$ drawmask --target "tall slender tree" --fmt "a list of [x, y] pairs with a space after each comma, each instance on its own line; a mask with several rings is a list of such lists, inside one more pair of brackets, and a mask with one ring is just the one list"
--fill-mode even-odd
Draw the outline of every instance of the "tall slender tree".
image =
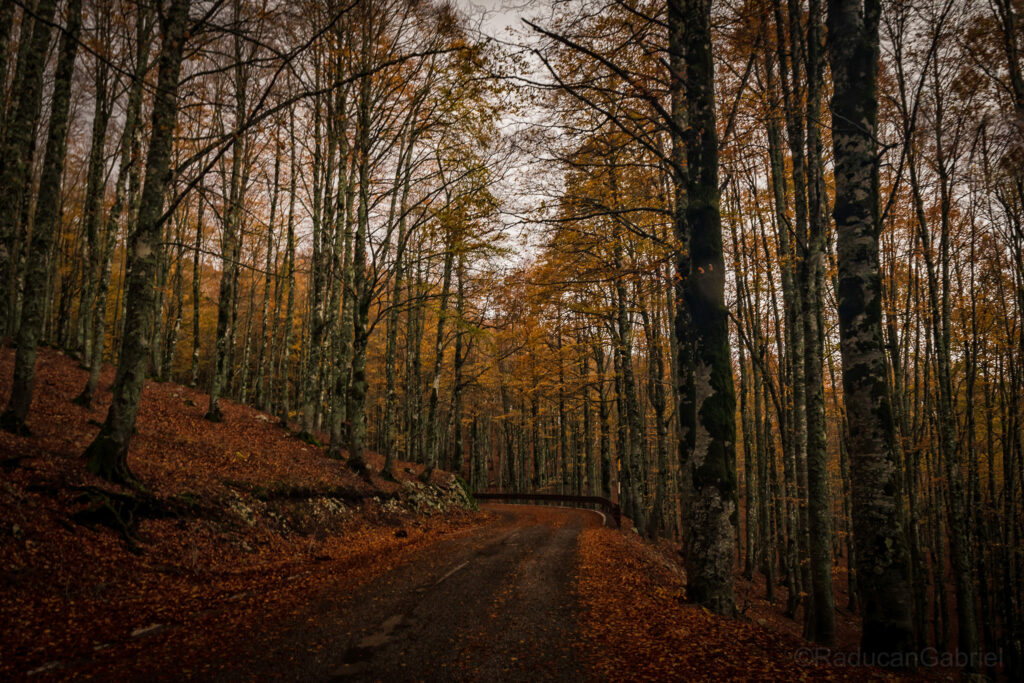
[[901, 523], [894, 427], [882, 340], [882, 297], [879, 264], [879, 194], [877, 140], [879, 25], [881, 4], [878, 0], [827, 0], [828, 55], [833, 79], [832, 117], [836, 191], [834, 212], [837, 234], [839, 332], [843, 365], [842, 378], [849, 430], [853, 507], [853, 527], [856, 549], [858, 582], [861, 593], [864, 623], [861, 644], [865, 652], [912, 652], [914, 645], [908, 551]]
[[48, 134], [35, 218], [29, 249], [20, 324], [18, 331], [12, 391], [7, 408], [0, 418], [0, 426], [15, 432], [26, 431], [25, 421], [32, 401], [37, 347], [43, 326], [43, 316], [45, 312], [50, 254], [60, 226], [60, 192], [67, 147], [67, 134], [72, 84], [82, 22], [82, 0], [69, 0], [66, 13], [66, 23], [62, 32], [55, 74]]
[[711, 34], [711, 0], [671, 0], [669, 7], [670, 40], [682, 30], [684, 78], [673, 82], [684, 87], [687, 123], [683, 136], [686, 153], [686, 192], [685, 229], [688, 239], [690, 263], [683, 294], [689, 317], [687, 334], [678, 340], [679, 346], [692, 345], [692, 365], [694, 432], [684, 447], [682, 466], [684, 475], [684, 553], [688, 577], [687, 590], [691, 599], [718, 613], [731, 614], [735, 611], [733, 576], [738, 508], [735, 467], [735, 398], [729, 349], [728, 314], [724, 304], [725, 271], [719, 203], [718, 147]]
[[[4, 293], [0, 308], [0, 339], [14, 334], [17, 291], [15, 268], [15, 243], [22, 237], [23, 221], [31, 179], [31, 166], [36, 140], [35, 127], [42, 106], [43, 76], [52, 29], [52, 21], [57, 4], [56, 0], [40, 0], [33, 13], [25, 12], [23, 16], [23, 28], [31, 26], [31, 34], [22, 38], [16, 70], [14, 92], [17, 98], [13, 112], [5, 122], [3, 151], [0, 155], [0, 287]], [[30, 13], [35, 19], [30, 21]]]
[[129, 243], [131, 267], [127, 285], [125, 330], [113, 390], [113, 399], [105, 421], [98, 434], [85, 452], [90, 471], [113, 481], [134, 482], [127, 460], [129, 442], [134, 428], [149, 359], [150, 330], [155, 313], [154, 277], [161, 246], [163, 204], [171, 179], [170, 161], [178, 109], [178, 87], [189, 21], [190, 0], [171, 0], [161, 21], [161, 47], [158, 59], [158, 78], [151, 119], [151, 134], [146, 164], [145, 182], [141, 194], [138, 223]]

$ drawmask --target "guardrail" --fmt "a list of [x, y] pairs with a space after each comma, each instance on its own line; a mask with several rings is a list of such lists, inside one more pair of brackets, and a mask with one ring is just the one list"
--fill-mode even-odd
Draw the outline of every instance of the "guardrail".
[[619, 505], [606, 498], [597, 496], [585, 496], [554, 494], [495, 492], [473, 493], [474, 498], [480, 501], [490, 500], [495, 501], [522, 502], [547, 502], [585, 504], [597, 506], [605, 510], [614, 520], [616, 527], [621, 527], [621, 511]]

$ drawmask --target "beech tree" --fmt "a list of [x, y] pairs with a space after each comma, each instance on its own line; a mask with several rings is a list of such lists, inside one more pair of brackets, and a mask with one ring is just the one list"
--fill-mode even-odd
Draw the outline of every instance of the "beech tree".
[[27, 193], [36, 139], [34, 129], [42, 104], [43, 74], [52, 28], [52, 21], [57, 4], [56, 0], [41, 0], [35, 8], [34, 17], [24, 12], [22, 18], [22, 33], [11, 91], [15, 101], [7, 109], [3, 131], [4, 149], [0, 163], [0, 189], [2, 196], [0, 212], [0, 282], [5, 289], [5, 301], [0, 307], [0, 336], [12, 336], [17, 318], [16, 271], [18, 246], [24, 242], [26, 234], [23, 221], [29, 203]]
[[46, 288], [49, 256], [58, 230], [61, 182], [67, 147], [67, 132], [70, 104], [71, 84], [78, 47], [82, 18], [82, 0], [71, 0], [68, 4], [55, 73], [52, 103], [38, 200], [28, 254], [20, 324], [18, 330], [13, 384], [8, 407], [0, 418], [3, 427], [12, 431], [24, 431], [26, 418], [31, 404], [35, 374], [36, 351], [43, 324], [43, 312], [46, 306]]
[[161, 217], [165, 194], [170, 184], [170, 161], [178, 108], [178, 85], [189, 19], [190, 0], [171, 0], [161, 21], [161, 46], [158, 61], [157, 93], [154, 98], [151, 122], [151, 134], [145, 170], [145, 182], [141, 191], [138, 224], [130, 240], [131, 266], [127, 287], [125, 331], [113, 391], [114, 397], [106, 419], [98, 435], [86, 450], [90, 471], [114, 481], [134, 482], [127, 460], [129, 443], [135, 422], [149, 358], [149, 331], [154, 314], [155, 295], [153, 281], [160, 251]]
[[867, 652], [911, 652], [914, 644], [910, 607], [909, 558], [899, 512], [900, 507], [896, 478], [895, 436], [882, 341], [882, 298], [878, 256], [878, 167], [875, 133], [877, 126], [877, 79], [880, 3], [843, 0], [828, 0], [829, 59], [833, 77], [833, 141], [836, 169], [836, 201], [834, 211], [837, 231], [838, 299], [844, 394], [850, 437], [853, 527], [857, 547], [858, 581], [864, 618], [862, 646]]

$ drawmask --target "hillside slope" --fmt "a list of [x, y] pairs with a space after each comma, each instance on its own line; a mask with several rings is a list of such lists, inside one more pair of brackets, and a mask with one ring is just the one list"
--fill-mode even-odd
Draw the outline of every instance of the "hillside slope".
[[[27, 425], [34, 434], [24, 437], [0, 431], [0, 587], [5, 597], [0, 606], [0, 679], [29, 672], [59, 674], [77, 660], [108, 661], [113, 672], [124, 657], [154, 657], [153, 666], [182, 664], [177, 655], [189, 638], [202, 638], [205, 622], [235, 620], [244, 629], [250, 613], [287, 610], [308, 583], [343, 574], [352, 579], [380, 572], [412, 550], [445, 535], [458, 533], [475, 519], [470, 501], [454, 476], [436, 471], [429, 486], [417, 481], [421, 467], [399, 462], [397, 483], [373, 475], [367, 480], [282, 428], [272, 416], [225, 400], [223, 423], [205, 421], [206, 394], [172, 383], [147, 382], [128, 462], [146, 490], [139, 494], [89, 475], [80, 456], [106, 415], [114, 369], [105, 367], [94, 408], [89, 411], [71, 403], [87, 376], [72, 358], [46, 348], [40, 352], [35, 402]], [[4, 348], [0, 354], [0, 400], [7, 402], [14, 353]], [[383, 458], [369, 454], [371, 468], [378, 472]], [[207, 654], [218, 643], [202, 644]]]

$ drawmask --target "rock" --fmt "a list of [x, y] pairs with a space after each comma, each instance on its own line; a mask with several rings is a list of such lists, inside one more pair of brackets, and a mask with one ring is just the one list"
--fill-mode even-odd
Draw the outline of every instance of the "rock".
[[246, 505], [240, 498], [237, 497], [228, 503], [228, 508], [244, 522], [247, 526], [252, 527], [256, 525], [256, 516], [254, 511]]

